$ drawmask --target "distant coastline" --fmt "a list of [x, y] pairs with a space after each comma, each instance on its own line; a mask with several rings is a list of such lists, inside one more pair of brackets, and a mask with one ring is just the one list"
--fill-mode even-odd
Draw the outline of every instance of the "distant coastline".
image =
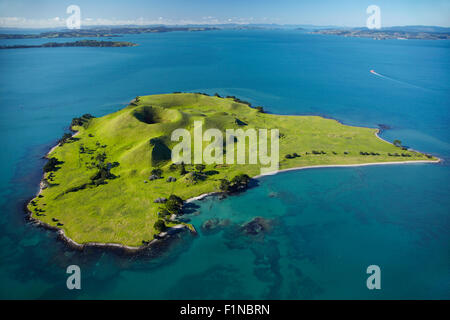
[[70, 38], [99, 37], [119, 37], [123, 34], [159, 33], [181, 31], [203, 31], [218, 30], [214, 27], [179, 27], [160, 26], [156, 27], [112, 27], [114, 28], [106, 27], [98, 27], [96, 28], [65, 31], [60, 31], [44, 32], [36, 34], [8, 34], [6, 33], [0, 34], [0, 39], [29, 39], [52, 38]]
[[407, 40], [412, 39], [419, 40], [450, 40], [450, 32], [438, 32], [432, 31], [408, 30], [408, 28], [402, 29], [388, 29], [390, 28], [375, 30], [376, 29], [371, 30], [366, 28], [362, 28], [346, 29], [337, 28], [335, 29], [325, 29], [315, 30], [311, 32], [311, 34], [332, 35], [348, 37], [369, 38], [376, 40], [384, 40], [388, 39]]

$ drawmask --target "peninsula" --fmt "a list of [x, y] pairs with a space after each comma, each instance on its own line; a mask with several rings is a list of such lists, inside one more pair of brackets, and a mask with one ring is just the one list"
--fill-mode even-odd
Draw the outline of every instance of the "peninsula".
[[66, 133], [48, 154], [39, 194], [27, 204], [27, 208], [33, 220], [46, 226], [56, 229], [71, 243], [82, 246], [92, 244], [124, 247], [133, 249], [142, 248], [162, 237], [169, 231], [180, 228], [187, 228], [194, 231], [193, 227], [179, 220], [184, 201], [214, 192], [235, 192], [245, 190], [250, 179], [260, 174], [260, 164], [215, 164], [201, 165], [174, 164], [171, 160], [171, 149], [178, 143], [171, 140], [171, 134], [175, 129], [183, 128], [190, 132], [194, 130], [194, 122], [201, 122], [205, 128], [217, 128], [221, 130], [232, 128], [279, 129], [280, 170], [290, 170], [311, 167], [420, 162], [438, 162], [437, 158], [401, 146], [400, 141], [395, 141], [395, 145], [381, 139], [377, 135], [379, 129], [358, 127], [344, 125], [335, 120], [314, 116], [296, 116], [268, 114], [260, 107], [253, 107], [248, 103], [233, 97], [210, 96], [197, 93], [175, 93], [137, 97], [128, 106], [116, 112], [97, 118], [88, 114], [72, 120], [71, 128], [76, 134]]

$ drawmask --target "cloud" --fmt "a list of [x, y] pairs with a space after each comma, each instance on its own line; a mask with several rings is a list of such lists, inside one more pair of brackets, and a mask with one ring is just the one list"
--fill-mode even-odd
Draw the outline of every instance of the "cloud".
[[[227, 18], [221, 19], [211, 16], [206, 16], [198, 20], [192, 19], [188, 19], [174, 20], [169, 18], [159, 17], [156, 19], [146, 19], [142, 17], [134, 19], [114, 19], [92, 18], [82, 18], [81, 22], [81, 26], [117, 25], [153, 25], [157, 24], [172, 25], [204, 24], [222, 24], [231, 23], [242, 24], [255, 23], [255, 19], [253, 17], [249, 18]], [[21, 17], [0, 17], [0, 27], [21, 28], [47, 28], [66, 27], [66, 18], [57, 17], [45, 19], [32, 19]]]

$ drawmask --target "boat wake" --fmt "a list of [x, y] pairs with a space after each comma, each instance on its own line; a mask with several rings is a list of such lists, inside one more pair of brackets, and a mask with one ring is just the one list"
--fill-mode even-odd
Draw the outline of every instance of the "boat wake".
[[372, 69], [371, 71], [370, 69], [370, 73], [374, 74], [374, 75], [379, 77], [385, 79], [402, 84], [408, 86], [412, 87], [426, 90], [426, 89], [409, 83], [407, 82], [398, 80], [384, 75], [380, 74], [376, 72]]

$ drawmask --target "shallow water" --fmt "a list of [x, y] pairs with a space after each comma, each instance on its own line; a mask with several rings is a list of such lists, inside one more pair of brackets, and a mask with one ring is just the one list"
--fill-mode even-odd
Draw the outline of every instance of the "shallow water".
[[[3, 144], [0, 172], [1, 213], [0, 218], [0, 298], [6, 298], [272, 298], [300, 299], [343, 298], [449, 298], [450, 286], [450, 209], [450, 179], [449, 78], [449, 41], [383, 41], [310, 35], [295, 31], [214, 31], [193, 33], [184, 32], [127, 36], [122, 40], [138, 42], [140, 46], [129, 48], [45, 48], [0, 51], [0, 132]], [[318, 114], [335, 118], [346, 124], [375, 127], [379, 124], [391, 126], [381, 136], [388, 140], [399, 139], [410, 147], [437, 155], [445, 160], [443, 164], [415, 164], [367, 167], [312, 169], [285, 173], [260, 179], [260, 185], [240, 195], [221, 200], [210, 198], [198, 202], [197, 213], [187, 216], [200, 232], [197, 237], [185, 234], [175, 241], [159, 255], [132, 258], [101, 250], [73, 251], [55, 239], [55, 233], [34, 227], [24, 221], [23, 203], [37, 191], [43, 163], [42, 157], [67, 128], [72, 118], [88, 112], [98, 117], [121, 108], [136, 95], [173, 92], [174, 91], [198, 91], [237, 96], [274, 113], [291, 114]], [[263, 237], [248, 237], [239, 232], [239, 226], [257, 215], [272, 220], [272, 230]], [[65, 268], [71, 264], [78, 264], [82, 271], [82, 291], [67, 291]], [[366, 267], [372, 264], [380, 265], [382, 273], [382, 290], [370, 292], [366, 287]], [[229, 225], [214, 233], [202, 233], [201, 224], [212, 217], [229, 220]], [[396, 81], [377, 77], [370, 73], [371, 69]], [[19, 40], [27, 44], [46, 40]], [[1, 44], [14, 42], [2, 39]]]

